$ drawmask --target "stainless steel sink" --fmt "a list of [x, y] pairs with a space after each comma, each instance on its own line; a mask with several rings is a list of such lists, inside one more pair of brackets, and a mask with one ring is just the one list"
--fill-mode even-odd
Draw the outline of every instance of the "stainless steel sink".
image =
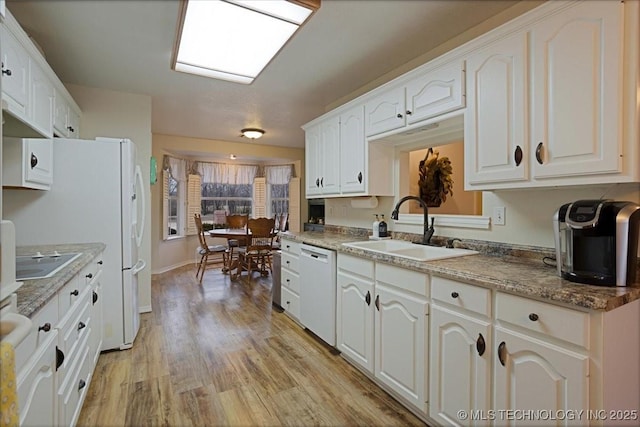
[[344, 246], [356, 248], [367, 251], [419, 261], [427, 261], [478, 254], [477, 251], [455, 248], [450, 248], [420, 245], [406, 241], [398, 240], [382, 240], [380, 241], [364, 241], [343, 243]]

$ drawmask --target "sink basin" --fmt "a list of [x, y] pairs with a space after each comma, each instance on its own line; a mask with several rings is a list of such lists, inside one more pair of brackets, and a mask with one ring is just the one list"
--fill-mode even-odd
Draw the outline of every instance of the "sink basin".
[[382, 241], [367, 241], [343, 243], [344, 246], [356, 248], [377, 253], [405, 258], [418, 261], [428, 261], [470, 255], [476, 254], [479, 252], [471, 250], [420, 245], [406, 241], [398, 240], [384, 240]]
[[0, 320], [0, 340], [10, 342], [14, 348], [23, 341], [24, 338], [29, 334], [32, 324], [31, 320], [25, 316], [15, 313], [2, 313]]

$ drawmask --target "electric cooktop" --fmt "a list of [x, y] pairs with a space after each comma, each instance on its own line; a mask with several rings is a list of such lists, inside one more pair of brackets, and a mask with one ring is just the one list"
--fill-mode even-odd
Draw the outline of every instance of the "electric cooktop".
[[34, 255], [20, 256], [16, 256], [16, 280], [29, 280], [47, 278], [54, 276], [58, 272], [82, 254], [78, 253], [61, 254], [54, 252], [55, 253], [45, 255], [38, 253]]

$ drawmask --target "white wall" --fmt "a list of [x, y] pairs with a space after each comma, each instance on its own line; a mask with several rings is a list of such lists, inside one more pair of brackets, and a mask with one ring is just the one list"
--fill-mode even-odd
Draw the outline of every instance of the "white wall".
[[[80, 134], [81, 139], [94, 139], [98, 137], [114, 137], [129, 138], [136, 144], [138, 161], [142, 169], [143, 177], [149, 177], [150, 159], [152, 148], [151, 119], [152, 104], [150, 96], [112, 91], [73, 85], [65, 85], [82, 111]], [[139, 273], [139, 306], [142, 311], [151, 311], [151, 209], [147, 208], [145, 219], [146, 226], [139, 256], [146, 261], [148, 267]], [[151, 197], [149, 179], [145, 183], [147, 205], [149, 208]]]
[[[554, 248], [552, 218], [555, 211], [564, 203], [581, 199], [597, 199], [602, 197], [618, 200], [624, 200], [640, 203], [640, 184], [621, 184], [620, 185], [534, 189], [513, 190], [483, 193], [483, 214], [490, 217], [494, 206], [504, 206], [506, 210], [504, 227], [491, 225], [490, 230], [482, 230], [444, 227], [436, 227], [435, 235], [472, 239]], [[379, 206], [374, 209], [351, 209], [350, 198], [340, 199], [326, 199], [325, 220], [327, 224], [353, 227], [370, 228], [375, 214], [384, 213], [390, 230], [419, 234], [423, 233], [421, 225], [400, 225], [389, 219], [397, 199], [390, 197], [379, 197]]]

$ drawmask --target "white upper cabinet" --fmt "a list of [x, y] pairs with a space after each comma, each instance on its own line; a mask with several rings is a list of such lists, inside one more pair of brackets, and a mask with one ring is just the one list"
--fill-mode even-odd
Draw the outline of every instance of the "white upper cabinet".
[[3, 139], [2, 156], [3, 160], [2, 177], [2, 185], [6, 187], [29, 188], [43, 190], [49, 190], [53, 181], [53, 142], [51, 139], [39, 138], [31, 138], [27, 139], [6, 137]]
[[366, 124], [366, 135], [370, 136], [393, 130], [405, 126], [406, 122], [405, 115], [405, 87], [399, 87], [387, 91], [373, 98], [365, 104]]
[[365, 103], [366, 135], [371, 136], [395, 130], [452, 111], [465, 107], [464, 61], [459, 60], [424, 72], [411, 79], [404, 85], [389, 89], [373, 97]]
[[620, 119], [622, 115], [622, 22], [624, 5], [620, 2], [599, 1], [585, 3], [548, 18], [535, 25], [531, 31], [532, 53], [532, 143], [531, 150], [533, 175], [535, 179], [620, 172], [620, 161], [622, 134]]
[[[468, 107], [465, 113], [465, 188], [474, 190], [624, 182], [640, 181], [638, 134], [636, 127], [625, 125], [624, 119], [637, 121], [638, 107], [637, 96], [638, 56], [638, 4], [634, 2], [588, 1], [584, 2], [549, 2], [523, 19], [524, 25], [519, 19], [474, 41], [479, 47], [469, 53], [467, 64]], [[626, 15], [628, 24], [622, 25]], [[624, 63], [623, 57], [631, 58]]]
[[422, 76], [415, 78], [406, 85], [406, 113], [407, 124], [411, 124], [465, 107], [465, 86], [464, 82], [465, 68], [464, 61], [460, 60], [431, 71]]
[[31, 119], [32, 127], [44, 135], [51, 137], [53, 134], [53, 105], [54, 89], [50, 80], [39, 65], [32, 61], [31, 64], [31, 100], [29, 104], [29, 113], [28, 115]]
[[79, 138], [80, 110], [42, 55], [11, 14], [7, 10], [7, 16], [0, 26], [2, 42], [0, 53], [2, 61], [2, 98], [5, 103], [3, 108], [6, 113], [3, 117], [5, 121], [2, 134], [13, 137], [38, 138], [51, 138], [55, 135], [73, 138]]
[[465, 126], [465, 177], [469, 184], [522, 181], [528, 179], [528, 166], [525, 158], [528, 148], [526, 129], [527, 113], [526, 79], [527, 73], [527, 33], [520, 33], [498, 41], [470, 55], [467, 61], [467, 107], [464, 118]]
[[341, 114], [340, 121], [340, 131], [341, 171], [340, 175], [341, 179], [341, 193], [357, 193], [364, 192], [366, 188], [365, 178], [367, 175], [367, 164], [366, 160], [367, 156], [367, 143], [364, 134], [364, 108], [361, 104]]
[[57, 89], [54, 96], [54, 116], [53, 123], [54, 131], [57, 136], [71, 138], [79, 138], [80, 115], [73, 107], [65, 96]]
[[316, 125], [305, 128], [305, 154], [306, 176], [306, 194], [307, 198], [314, 197], [321, 197], [333, 195], [339, 195], [340, 191], [339, 181], [340, 177], [340, 125], [339, 116], [335, 116], [322, 121]]
[[27, 114], [27, 107], [29, 100], [29, 54], [14, 36], [3, 24], [0, 30], [2, 41], [1, 49], [2, 71], [2, 99], [7, 102], [7, 108], [13, 115], [26, 118]]

